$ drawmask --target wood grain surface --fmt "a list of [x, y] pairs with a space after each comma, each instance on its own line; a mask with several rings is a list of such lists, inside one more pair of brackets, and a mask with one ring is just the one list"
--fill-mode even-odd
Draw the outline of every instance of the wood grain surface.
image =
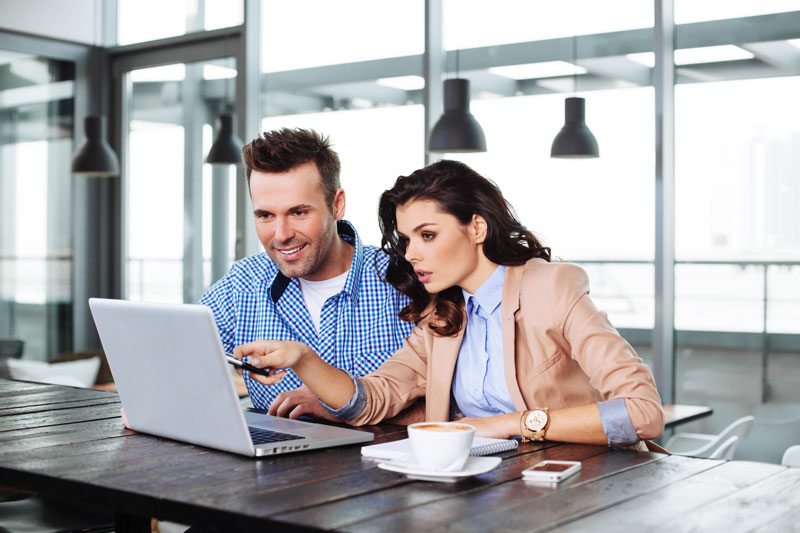
[[[451, 484], [410, 480], [403, 474], [377, 469], [377, 462], [360, 456], [360, 444], [257, 459], [226, 453], [127, 430], [121, 422], [119, 397], [113, 392], [0, 380], [0, 486], [34, 491], [69, 502], [90, 501], [116, 512], [120, 531], [147, 531], [150, 517], [203, 526], [217, 531], [250, 531], [271, 529], [369, 531], [568, 531], [605, 530], [708, 531], [793, 530], [800, 514], [800, 470], [769, 464], [713, 460], [614, 450], [607, 447], [549, 442], [521, 444], [517, 450], [501, 453], [502, 463], [490, 472]], [[521, 480], [521, 471], [545, 459], [582, 461], [582, 472], [556, 485], [539, 485]], [[384, 424], [361, 429], [375, 433], [375, 443], [407, 437], [404, 426]]]

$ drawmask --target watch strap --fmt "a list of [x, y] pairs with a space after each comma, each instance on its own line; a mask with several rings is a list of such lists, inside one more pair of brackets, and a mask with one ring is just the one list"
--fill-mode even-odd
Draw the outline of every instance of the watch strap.
[[525, 436], [524, 429], [524, 421], [530, 411], [528, 410], [522, 410], [519, 421], [519, 425], [521, 440], [523, 443], [527, 442], [531, 442], [531, 440]]
[[[520, 433], [522, 438], [522, 442], [539, 441], [544, 441], [546, 432], [550, 424], [549, 408], [542, 407], [529, 410], [523, 411], [520, 421]], [[528, 429], [525, 421], [529, 413], [537, 410], [545, 413], [547, 417], [547, 420], [544, 427], [536, 431]], [[526, 429], [534, 435], [529, 438], [525, 436], [524, 431]]]

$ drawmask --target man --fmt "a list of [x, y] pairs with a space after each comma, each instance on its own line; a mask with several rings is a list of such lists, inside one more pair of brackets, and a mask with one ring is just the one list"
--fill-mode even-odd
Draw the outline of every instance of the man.
[[[265, 133], [244, 147], [243, 156], [258, 237], [267, 252], [241, 259], [203, 295], [200, 302], [212, 308], [225, 351], [232, 352], [234, 347], [258, 339], [296, 340], [307, 344], [327, 362], [356, 376], [364, 375], [376, 369], [401, 346], [414, 325], [397, 319], [397, 314], [409, 301], [383, 280], [389, 258], [376, 247], [363, 245], [352, 225], [344, 220], [345, 194], [339, 182], [340, 162], [327, 139], [313, 131], [300, 129], [282, 129]], [[331, 418], [327, 411], [301, 387], [302, 383], [292, 371], [287, 371], [280, 383], [267, 387], [244, 375], [246, 385], [255, 408], [269, 408], [278, 415], [296, 417], [306, 413], [325, 418]]]

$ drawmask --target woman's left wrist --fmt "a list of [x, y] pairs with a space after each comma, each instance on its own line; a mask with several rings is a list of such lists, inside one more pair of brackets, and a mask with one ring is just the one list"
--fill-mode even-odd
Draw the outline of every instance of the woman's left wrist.
[[519, 426], [518, 422], [520, 417], [520, 412], [512, 412], [505, 415], [504, 427], [507, 434], [505, 438], [510, 438], [519, 435]]

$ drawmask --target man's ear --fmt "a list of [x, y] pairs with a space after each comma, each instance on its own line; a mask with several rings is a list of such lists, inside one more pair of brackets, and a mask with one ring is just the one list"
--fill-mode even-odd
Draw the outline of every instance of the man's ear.
[[487, 224], [484, 218], [480, 215], [474, 214], [471, 222], [470, 227], [472, 233], [476, 244], [481, 244], [485, 241], [488, 229]]
[[333, 214], [335, 220], [340, 220], [344, 218], [346, 201], [345, 194], [344, 190], [340, 187], [336, 192], [334, 196], [333, 205]]

